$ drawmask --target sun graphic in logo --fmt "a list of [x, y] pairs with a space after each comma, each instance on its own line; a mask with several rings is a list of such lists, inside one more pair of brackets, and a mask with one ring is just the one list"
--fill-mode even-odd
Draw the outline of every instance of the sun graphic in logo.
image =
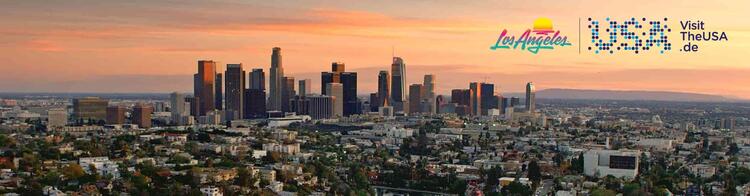
[[535, 32], [537, 34], [543, 34], [545, 35], [549, 33], [554, 32], [553, 29], [552, 21], [550, 19], [546, 18], [539, 18], [535, 20], [533, 24], [533, 32]]

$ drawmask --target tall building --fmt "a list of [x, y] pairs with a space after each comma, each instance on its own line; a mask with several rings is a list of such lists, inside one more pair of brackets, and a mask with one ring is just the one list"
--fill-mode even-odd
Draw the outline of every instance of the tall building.
[[214, 102], [215, 104], [214, 109], [218, 110], [222, 110], [224, 109], [223, 104], [224, 99], [222, 89], [223, 89], [222, 84], [223, 78], [221, 73], [217, 73], [216, 75], [215, 82], [215, 89], [214, 87], [215, 93], [215, 98]]
[[106, 120], [106, 109], [108, 105], [108, 100], [103, 99], [96, 97], [84, 97], [86, 98], [73, 99], [73, 119], [78, 120], [91, 120], [95, 122], [100, 120], [102, 121]]
[[226, 80], [225, 84], [226, 90], [225, 88], [226, 109], [225, 109], [227, 116], [226, 120], [243, 119], [244, 110], [243, 101], [244, 103], [245, 79], [245, 72], [242, 67], [242, 64], [228, 64], [224, 75]]
[[408, 110], [409, 114], [416, 114], [424, 112], [420, 109], [422, 108], [421, 101], [422, 100], [424, 95], [425, 95], [425, 89], [422, 84], [413, 84], [409, 86], [409, 108]]
[[326, 87], [326, 92], [328, 92], [330, 97], [331, 95], [333, 98], [333, 108], [332, 113], [334, 117], [341, 117], [344, 115], [343, 112], [344, 103], [343, 98], [342, 98], [344, 94], [343, 85], [340, 83], [328, 83]]
[[283, 88], [282, 90], [283, 76], [284, 78], [282, 62], [281, 48], [275, 47], [273, 50], [271, 60], [271, 66], [269, 72], [269, 93], [268, 110], [282, 111], [282, 102], [283, 104], [282, 94]]
[[482, 106], [482, 95], [481, 88], [480, 84], [476, 82], [472, 82], [471, 84], [470, 82], [471, 96], [471, 100], [470, 104], [471, 112], [473, 115], [480, 116], [482, 115], [481, 104]]
[[331, 72], [321, 72], [321, 94], [326, 95], [328, 95], [328, 92], [326, 92], [326, 87], [328, 83], [342, 83], [341, 80], [341, 73], [345, 72], [345, 64], [341, 62], [333, 62], [331, 66]]
[[109, 124], [125, 124], [126, 116], [125, 118], [126, 108], [123, 106], [118, 105], [114, 105], [112, 106], [108, 106], [107, 109], [107, 116], [106, 123]]
[[368, 106], [370, 112], [374, 112], [378, 111], [379, 106], [378, 103], [380, 99], [378, 95], [378, 93], [370, 93]]
[[326, 90], [328, 84], [333, 83], [339, 83], [343, 85], [343, 97], [336, 97], [337, 100], [343, 101], [343, 116], [348, 116], [352, 114], [356, 114], [360, 113], [360, 109], [359, 102], [357, 98], [357, 72], [345, 72], [345, 64], [340, 62], [333, 62], [331, 68], [332, 72], [321, 72], [321, 93], [325, 95], [332, 95]]
[[440, 110], [440, 107], [446, 104], [446, 101], [443, 95], [437, 95], [435, 99], [435, 103], [434, 105], [435, 109], [435, 113], [442, 113], [444, 112]]
[[301, 79], [303, 80], [299, 80], [298, 88], [299, 90], [298, 95], [301, 96], [305, 96], [312, 93], [311, 88], [311, 86], [312, 84], [310, 79]]
[[487, 110], [497, 108], [496, 104], [497, 102], [494, 98], [494, 84], [488, 83], [480, 83], [481, 99], [481, 114], [483, 115], [487, 115]]
[[528, 82], [526, 86], [526, 99], [525, 106], [528, 112], [533, 113], [535, 110], [535, 88], [533, 83], [532, 82]]
[[510, 106], [513, 107], [520, 107], [520, 98], [516, 97], [511, 97], [510, 100]]
[[[313, 94], [305, 97], [307, 103], [308, 115], [310, 115], [312, 119], [328, 119], [334, 117], [334, 97], [325, 95], [317, 95]], [[334, 84], [336, 83], [331, 83]]]
[[294, 96], [290, 101], [290, 112], [293, 112], [298, 115], [307, 115], [309, 112], [308, 108], [308, 104], [309, 100], [304, 96]]
[[198, 62], [198, 73], [194, 75], [194, 100], [197, 102], [194, 104], [195, 108], [195, 116], [201, 116], [205, 115], [209, 111], [213, 111], [216, 107], [215, 96], [216, 92], [215, 88], [216, 76], [216, 64], [214, 61], [206, 60], [202, 60]]
[[359, 100], [357, 97], [357, 72], [341, 72], [341, 81], [343, 89], [343, 97], [344, 105], [343, 112], [344, 116], [348, 116], [361, 113], [361, 108]]
[[245, 100], [244, 107], [244, 118], [247, 119], [263, 118], [267, 117], [266, 111], [266, 92], [262, 89], [256, 89], [252, 88], [245, 91], [244, 102]]
[[378, 89], [377, 94], [378, 100], [377, 98], [376, 108], [379, 107], [386, 106], [388, 103], [390, 98], [390, 77], [388, 71], [384, 70], [381, 70], [378, 75]]
[[405, 79], [406, 75], [405, 71], [405, 65], [403, 61], [400, 57], [393, 57], [393, 60], [391, 68], [391, 91], [390, 96], [391, 94], [391, 104], [394, 106], [394, 110], [399, 111], [403, 111], [404, 103], [406, 96], [406, 92], [405, 86], [406, 82]]
[[429, 75], [424, 75], [423, 87], [424, 89], [424, 97], [422, 97], [422, 98], [426, 105], [422, 106], [427, 110], [425, 110], [421, 112], [432, 114], [436, 113], [435, 94], [435, 84], [436, 76], [431, 74], [427, 74]]
[[52, 108], [54, 109], [49, 109], [47, 112], [47, 130], [51, 131], [60, 130], [66, 126], [68, 121], [68, 117], [67, 110], [64, 108]]
[[253, 69], [251, 73], [250, 74], [250, 80], [249, 89], [256, 89], [265, 90], [265, 74], [263, 70], [264, 69], [257, 68], [259, 69]]
[[189, 111], [185, 108], [190, 106], [186, 103], [186, 99], [184, 95], [180, 93], [176, 92], [174, 92], [170, 94], [170, 102], [171, 108], [170, 108], [172, 123], [176, 125], [183, 125], [187, 124], [185, 118], [189, 117]]
[[472, 93], [471, 89], [453, 89], [451, 93], [451, 103], [455, 104], [454, 112], [462, 116], [471, 114], [471, 103]]
[[137, 103], [133, 108], [133, 112], [131, 118], [132, 123], [137, 125], [142, 128], [150, 128], [152, 124], [151, 123], [151, 114], [153, 111], [153, 107], [149, 105], [142, 103]]
[[282, 80], [282, 101], [281, 105], [282, 109], [281, 111], [286, 112], [290, 112], [290, 100], [294, 97], [296, 93], [295, 88], [295, 81], [294, 77], [283, 77]]

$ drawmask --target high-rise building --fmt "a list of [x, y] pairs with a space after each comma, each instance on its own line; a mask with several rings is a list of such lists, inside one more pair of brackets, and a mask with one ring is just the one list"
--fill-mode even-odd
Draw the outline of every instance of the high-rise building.
[[471, 96], [471, 100], [470, 104], [471, 112], [473, 115], [480, 116], [482, 115], [481, 104], [482, 106], [482, 94], [480, 84], [476, 82], [472, 82], [471, 84], [470, 82]]
[[187, 124], [185, 118], [189, 116], [189, 112], [186, 108], [186, 106], [189, 106], [184, 95], [180, 93], [176, 92], [174, 92], [170, 94], [170, 102], [171, 108], [170, 108], [172, 123], [176, 125], [183, 125]]
[[326, 95], [328, 95], [328, 92], [326, 92], [326, 87], [328, 83], [342, 83], [341, 80], [341, 73], [345, 72], [345, 64], [341, 62], [333, 62], [331, 66], [331, 72], [321, 72], [321, 94]]
[[[325, 95], [318, 95], [312, 94], [305, 97], [307, 101], [308, 106], [307, 107], [308, 111], [308, 115], [310, 115], [312, 119], [328, 119], [334, 117], [334, 101], [335, 103], [334, 97]], [[333, 84], [338, 84], [336, 83], [330, 83]]]
[[227, 115], [226, 120], [243, 119], [244, 111], [244, 103], [245, 80], [245, 72], [242, 67], [242, 64], [228, 64], [224, 75], [226, 80], [225, 85], [226, 89], [225, 90], [226, 108], [225, 110]]
[[422, 98], [425, 94], [425, 89], [424, 89], [422, 84], [413, 84], [409, 86], [409, 108], [408, 110], [409, 114], [415, 114], [422, 113], [421, 106], [421, 102]]
[[510, 106], [513, 107], [520, 107], [520, 98], [516, 97], [511, 97], [510, 100]]
[[488, 83], [480, 83], [481, 93], [480, 98], [481, 96], [481, 114], [483, 115], [487, 115], [487, 111], [490, 109], [497, 108], [496, 103], [497, 103], [494, 99], [494, 84]]
[[91, 120], [95, 122], [102, 121], [106, 120], [106, 109], [108, 105], [108, 100], [103, 99], [96, 97], [84, 97], [86, 98], [73, 99], [73, 119], [78, 120], [85, 120], [83, 121]]
[[299, 80], [298, 90], [299, 89], [298, 95], [301, 96], [305, 96], [312, 93], [311, 88], [311, 86], [312, 84], [310, 79], [301, 79], [303, 80]]
[[215, 93], [215, 98], [214, 102], [215, 104], [214, 109], [218, 110], [222, 110], [224, 109], [223, 104], [224, 99], [222, 90], [223, 90], [222, 84], [223, 78], [221, 73], [217, 73], [216, 75], [215, 82], [215, 89], [214, 87]]
[[114, 105], [112, 106], [108, 106], [107, 109], [107, 116], [106, 123], [109, 124], [125, 124], [125, 119], [126, 119], [125, 115], [126, 111], [126, 107], [118, 105]]
[[453, 89], [451, 93], [451, 102], [449, 103], [455, 103], [459, 105], [463, 105], [468, 106], [471, 104], [471, 90], [469, 89]]
[[361, 113], [361, 108], [359, 100], [357, 97], [357, 72], [341, 72], [341, 81], [343, 89], [343, 97], [344, 105], [343, 112], [344, 116], [348, 116]]
[[282, 104], [281, 102], [282, 110], [280, 111], [286, 112], [290, 112], [290, 99], [291, 99], [296, 95], [295, 86], [295, 78], [293, 77], [283, 77], [282, 82]]
[[380, 99], [378, 95], [378, 93], [370, 93], [368, 105], [369, 109], [370, 112], [374, 112], [378, 111], [378, 107], [379, 107], [378, 103]]
[[343, 85], [343, 97], [337, 97], [336, 99], [343, 102], [343, 116], [347, 116], [360, 113], [360, 104], [357, 98], [357, 72], [345, 72], [345, 64], [341, 62], [333, 62], [331, 68], [332, 72], [321, 72], [321, 93], [325, 95], [332, 95], [326, 90], [329, 83], [339, 83]]
[[429, 75], [424, 75], [423, 87], [424, 89], [424, 97], [422, 97], [422, 101], [427, 105], [422, 106], [427, 110], [425, 110], [421, 112], [432, 114], [436, 113], [435, 94], [435, 84], [436, 76], [431, 74], [427, 74]]
[[444, 113], [440, 109], [441, 106], [447, 104], [447, 103], [443, 95], [437, 95], [435, 99], [434, 98], [435, 102], [434, 106], [435, 108], [435, 113]]
[[302, 115], [307, 115], [309, 112], [308, 108], [309, 102], [308, 104], [309, 100], [304, 96], [294, 96], [290, 101], [290, 112], [294, 112], [295, 114]]
[[344, 103], [343, 98], [344, 93], [343, 86], [341, 83], [328, 83], [326, 87], [326, 92], [328, 92], [330, 97], [331, 95], [333, 98], [333, 108], [332, 112], [333, 116], [337, 117], [341, 117], [344, 115], [343, 112]]
[[132, 123], [137, 125], [142, 128], [150, 128], [152, 124], [151, 123], [151, 114], [153, 111], [153, 107], [149, 105], [142, 103], [137, 103], [133, 108], [133, 112], [131, 118]]
[[277, 111], [281, 111], [283, 102], [282, 95], [283, 91], [282, 86], [284, 76], [282, 62], [281, 48], [275, 47], [273, 50], [271, 60], [271, 65], [269, 73], [269, 95], [268, 108], [266, 109]]
[[532, 82], [528, 82], [526, 86], [526, 99], [525, 106], [527, 111], [531, 113], [533, 113], [535, 110], [535, 88], [533, 83]]
[[263, 70], [264, 69], [256, 68], [258, 69], [253, 69], [251, 73], [250, 74], [250, 80], [249, 89], [258, 89], [265, 90], [265, 74]]
[[405, 65], [403, 61], [400, 57], [393, 57], [393, 60], [391, 68], [391, 91], [390, 96], [391, 94], [391, 103], [394, 107], [394, 111], [403, 111], [404, 103], [406, 96], [406, 92], [405, 86], [406, 82], [405, 79], [406, 75], [405, 71]]
[[377, 93], [378, 97], [377, 101], [375, 104], [376, 108], [388, 105], [389, 99], [391, 98], [390, 95], [390, 77], [388, 71], [384, 70], [381, 70], [378, 75], [378, 89]]
[[471, 89], [453, 89], [451, 93], [451, 103], [455, 104], [455, 107], [453, 109], [455, 113], [462, 116], [469, 115], [471, 114], [471, 103], [472, 93]]
[[49, 109], [47, 112], [47, 130], [50, 131], [60, 130], [66, 126], [68, 121], [68, 117], [67, 110], [64, 108], [52, 108], [54, 109]]
[[266, 92], [262, 89], [256, 89], [252, 88], [245, 91], [244, 102], [245, 100], [244, 107], [244, 118], [247, 119], [264, 118], [267, 116], [266, 111]]
[[203, 116], [209, 111], [213, 111], [216, 107], [215, 96], [216, 64], [214, 61], [206, 60], [198, 61], [198, 73], [194, 75], [194, 101], [197, 102], [193, 104], [195, 108], [194, 111], [195, 111], [194, 115], [199, 116]]

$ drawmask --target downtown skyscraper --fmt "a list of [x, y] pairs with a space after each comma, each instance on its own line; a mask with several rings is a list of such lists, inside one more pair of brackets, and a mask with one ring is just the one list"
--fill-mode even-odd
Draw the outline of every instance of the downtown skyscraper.
[[209, 60], [202, 60], [198, 62], [198, 73], [194, 75], [194, 99], [197, 103], [194, 106], [195, 116], [204, 116], [207, 112], [212, 111], [216, 108], [215, 96], [216, 90], [215, 91], [216, 75], [216, 62]]
[[425, 113], [432, 114], [436, 113], [436, 109], [435, 98], [436, 94], [435, 93], [436, 76], [431, 74], [426, 74], [428, 75], [424, 75], [423, 85], [424, 91], [424, 95], [421, 99], [425, 102], [422, 107], [422, 112]]
[[481, 99], [481, 107], [480, 107], [482, 116], [483, 115], [488, 115], [488, 110], [497, 108], [497, 101], [495, 98], [494, 90], [495, 90], [494, 84], [481, 82], [483, 83], [480, 83]]
[[481, 110], [482, 102], [482, 98], [481, 87], [480, 83], [475, 82], [471, 82], [470, 85], [471, 95], [470, 104], [471, 114], [475, 115], [476, 116], [481, 116], [482, 114], [482, 108]]
[[391, 98], [391, 103], [394, 107], [394, 111], [404, 111], [404, 103], [406, 100], [406, 91], [405, 86], [406, 82], [405, 80], [406, 76], [405, 69], [405, 65], [403, 61], [400, 57], [393, 57], [391, 68], [391, 94], [390, 92]]
[[244, 99], [243, 100], [245, 88], [246, 74], [242, 67], [242, 64], [227, 64], [226, 70], [224, 74], [225, 78], [225, 92], [226, 106], [225, 112], [227, 120], [243, 119], [244, 109], [243, 105]]
[[321, 72], [321, 88], [322, 94], [327, 95], [331, 95], [331, 92], [327, 91], [328, 84], [333, 83], [338, 83], [342, 84], [343, 92], [342, 97], [336, 97], [336, 101], [340, 101], [343, 105], [343, 116], [348, 116], [353, 114], [357, 114], [361, 112], [360, 103], [357, 97], [357, 72], [346, 72], [345, 68], [345, 64], [340, 62], [333, 62], [331, 66], [332, 72]]
[[271, 66], [269, 72], [269, 88], [268, 105], [267, 109], [269, 110], [282, 111], [282, 102], [283, 104], [282, 95], [283, 91], [282, 86], [284, 76], [282, 62], [281, 48], [277, 47], [274, 47], [272, 52], [271, 61]]
[[244, 101], [243, 118], [248, 119], [262, 118], [267, 117], [266, 112], [266, 103], [265, 80], [265, 74], [263, 69], [253, 69], [249, 75], [250, 79], [249, 89], [245, 90]]
[[384, 70], [381, 70], [378, 75], [378, 84], [377, 99], [377, 103], [370, 103], [372, 104], [376, 104], [377, 107], [387, 106], [389, 104], [390, 94], [390, 77], [388, 71]]
[[527, 111], [531, 113], [533, 113], [535, 110], [535, 88], [533, 82], [528, 82], [526, 86], [526, 99], [525, 106]]

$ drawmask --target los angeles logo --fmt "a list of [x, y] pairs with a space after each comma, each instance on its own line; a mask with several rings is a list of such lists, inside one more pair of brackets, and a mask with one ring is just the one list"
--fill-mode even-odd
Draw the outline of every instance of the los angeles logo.
[[503, 29], [494, 45], [490, 47], [491, 50], [504, 49], [517, 49], [526, 50], [536, 55], [541, 49], [550, 50], [554, 49], [556, 45], [562, 47], [573, 45], [567, 41], [567, 36], [561, 35], [559, 30], [554, 30], [550, 19], [546, 18], [537, 18], [533, 24], [533, 29], [527, 29], [521, 36], [509, 35], [507, 29]]

